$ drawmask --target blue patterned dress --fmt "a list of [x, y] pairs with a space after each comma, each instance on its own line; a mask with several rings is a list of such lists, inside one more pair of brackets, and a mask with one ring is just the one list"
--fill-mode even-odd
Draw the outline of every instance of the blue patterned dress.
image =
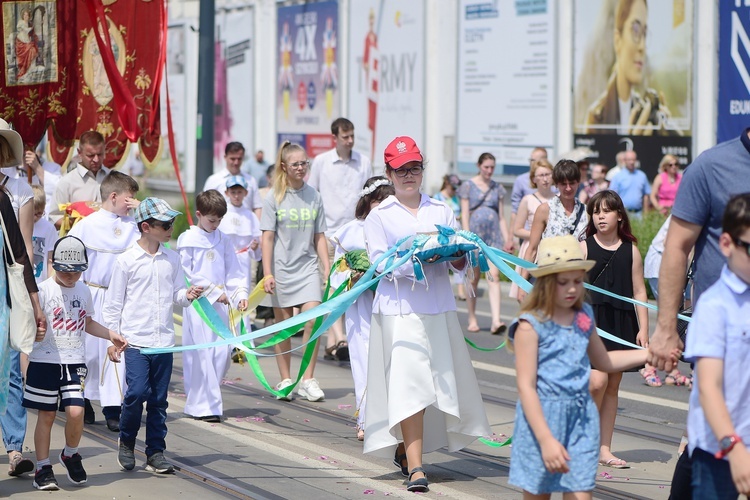
[[[543, 462], [540, 446], [526, 419], [520, 401], [517, 403], [509, 482], [533, 494], [561, 492], [591, 491], [594, 487], [599, 454], [600, 433], [599, 414], [589, 391], [590, 364], [587, 352], [590, 336], [594, 331], [593, 311], [589, 304], [584, 304], [583, 309], [576, 313], [572, 326], [561, 326], [550, 320], [542, 321], [527, 312], [518, 319], [528, 321], [537, 333], [539, 343], [538, 352], [537, 389], [545, 419], [553, 435], [566, 449], [570, 457], [569, 472], [565, 474], [547, 472]], [[517, 323], [511, 327], [511, 339], [514, 334]]]
[[[5, 272], [0, 271], [0, 415], [5, 414], [7, 406], [10, 381], [10, 369], [11, 365], [10, 360], [9, 331], [9, 308], [6, 300], [7, 282]], [[5, 265], [4, 238], [0, 238], [0, 264], [4, 269]]]
[[489, 193], [485, 194], [472, 180], [460, 184], [458, 195], [461, 199], [468, 199], [470, 212], [469, 227], [470, 231], [478, 235], [487, 245], [497, 248], [502, 248], [504, 241], [500, 230], [499, 207], [506, 193], [505, 187], [494, 181], [490, 181]]

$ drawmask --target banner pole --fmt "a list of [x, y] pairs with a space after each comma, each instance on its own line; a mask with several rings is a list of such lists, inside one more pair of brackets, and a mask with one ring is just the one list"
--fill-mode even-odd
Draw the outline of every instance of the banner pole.
[[197, 107], [198, 112], [196, 136], [197, 140], [196, 149], [195, 191], [200, 193], [207, 178], [213, 173], [214, 127], [214, 98], [215, 59], [214, 55], [215, 47], [214, 33], [215, 27], [215, 0], [200, 0], [199, 41], [198, 100]]

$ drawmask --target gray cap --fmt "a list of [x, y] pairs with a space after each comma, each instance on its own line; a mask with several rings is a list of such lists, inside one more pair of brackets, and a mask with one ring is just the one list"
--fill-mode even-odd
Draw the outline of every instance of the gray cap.
[[53, 251], [52, 267], [55, 271], [62, 272], [82, 272], [88, 269], [88, 260], [86, 248], [83, 242], [79, 239], [73, 236], [65, 236], [56, 242]]

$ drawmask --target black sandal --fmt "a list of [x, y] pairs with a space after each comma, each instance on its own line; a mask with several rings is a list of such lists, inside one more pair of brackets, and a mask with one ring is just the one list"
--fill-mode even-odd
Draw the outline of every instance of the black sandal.
[[[422, 467], [417, 467], [412, 469], [409, 475], [409, 480], [407, 484], [407, 490], [411, 492], [425, 492], [429, 491], [428, 482], [426, 473]], [[424, 477], [412, 481], [411, 478], [414, 474], [419, 472], [423, 473]]]
[[[405, 449], [403, 454], [399, 454], [399, 447], [397, 446], [394, 457], [393, 464], [397, 467], [401, 469], [401, 472], [404, 477], [409, 477], [408, 463], [407, 458], [405, 451]], [[407, 461], [407, 466], [404, 466], [402, 462]]]
[[334, 357], [339, 361], [350, 361], [349, 354], [349, 349], [347, 341], [342, 340], [337, 343], [335, 352]]

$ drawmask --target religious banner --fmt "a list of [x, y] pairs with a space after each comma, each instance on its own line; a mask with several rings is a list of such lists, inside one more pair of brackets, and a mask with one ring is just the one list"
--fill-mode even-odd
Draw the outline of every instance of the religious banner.
[[12, 1], [2, 0], [1, 7], [3, 42], [3, 55], [0, 60], [0, 116], [12, 125], [21, 136], [27, 149], [35, 149], [49, 125], [62, 140], [71, 140], [75, 137], [76, 104], [79, 83], [75, 70], [77, 0]]
[[65, 165], [70, 159], [73, 140], [86, 131], [96, 130], [105, 137], [105, 166], [114, 167], [127, 159], [130, 139], [138, 141], [142, 161], [150, 168], [160, 156], [162, 147], [159, 113], [159, 96], [165, 55], [166, 33], [166, 12], [163, 0], [84, 0], [76, 3], [76, 30], [65, 28], [76, 34], [74, 67], [78, 90], [74, 106], [77, 122], [74, 137], [61, 137], [57, 134], [51, 134], [49, 152], [55, 162]]
[[574, 10], [574, 143], [576, 147], [587, 147], [593, 150], [603, 164], [613, 168], [617, 151], [635, 150], [646, 174], [653, 179], [664, 154], [675, 155], [683, 167], [692, 161], [693, 89], [693, 0], [679, 0], [647, 2], [643, 0], [576, 0]]
[[277, 11], [278, 35], [277, 106], [277, 123], [278, 141], [290, 140], [303, 146], [311, 157], [333, 148], [333, 138], [330, 132], [330, 123], [340, 116], [339, 95], [339, 81], [337, 61], [338, 15], [338, 3], [329, 1], [279, 7]]

